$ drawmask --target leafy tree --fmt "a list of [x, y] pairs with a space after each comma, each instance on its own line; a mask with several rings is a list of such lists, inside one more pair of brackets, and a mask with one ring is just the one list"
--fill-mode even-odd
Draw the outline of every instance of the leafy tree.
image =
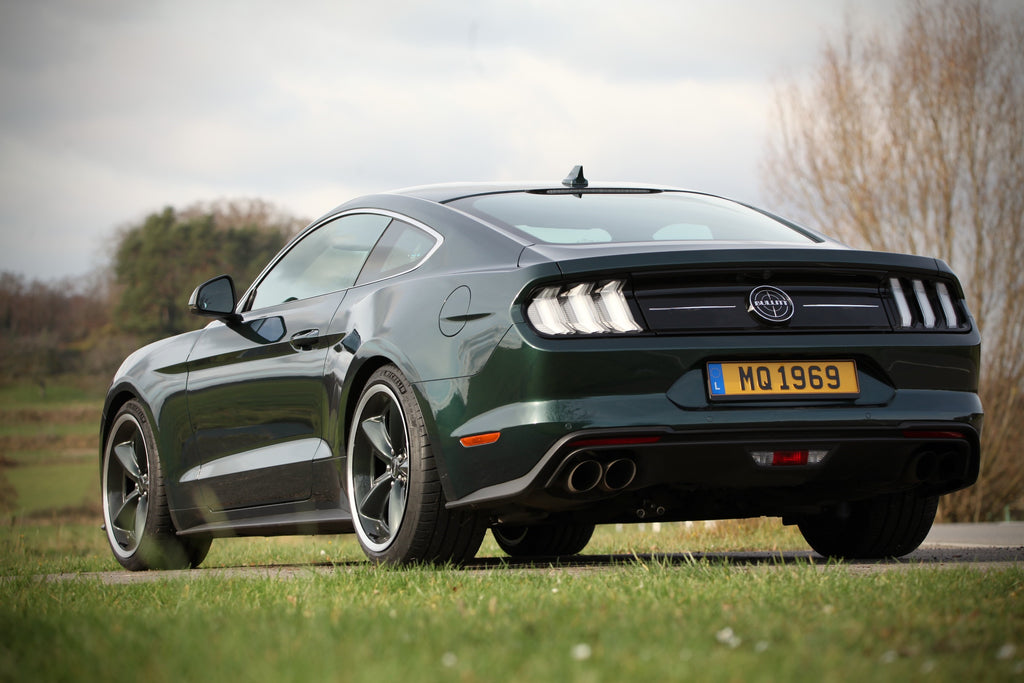
[[947, 261], [964, 281], [970, 306], [984, 338], [981, 394], [986, 410], [981, 477], [974, 487], [942, 499], [945, 518], [965, 521], [997, 517], [1007, 505], [1019, 504], [1024, 480], [1024, 467], [1019, 452], [1024, 433], [1024, 199], [1024, 14], [1019, 6], [1000, 9], [984, 0], [911, 3], [901, 29], [894, 38], [885, 32], [857, 33], [848, 28], [841, 40], [827, 43], [812, 82], [788, 82], [777, 89], [776, 129], [765, 159], [766, 185], [771, 197], [793, 216], [835, 233], [856, 246], [937, 256]]
[[247, 285], [303, 222], [298, 219], [277, 213], [270, 205], [258, 200], [194, 205], [180, 212], [170, 207], [147, 216], [141, 224], [131, 227], [122, 234], [114, 259], [114, 274], [121, 291], [115, 319], [122, 329], [153, 339], [198, 328], [204, 321], [187, 314], [187, 299], [193, 288], [206, 279], [225, 273], [233, 275], [240, 290]]

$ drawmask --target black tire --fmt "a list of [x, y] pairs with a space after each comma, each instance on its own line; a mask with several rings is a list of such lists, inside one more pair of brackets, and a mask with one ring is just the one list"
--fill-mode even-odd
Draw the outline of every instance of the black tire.
[[512, 557], [520, 558], [535, 557], [553, 557], [575, 555], [582, 551], [590, 541], [595, 529], [595, 524], [551, 524], [528, 526], [516, 526], [500, 525], [492, 527], [492, 534], [502, 550]]
[[346, 468], [348, 497], [357, 536], [364, 552], [371, 561], [392, 564], [428, 563], [437, 564], [461, 564], [475, 557], [487, 528], [476, 515], [468, 512], [448, 511], [422, 413], [409, 383], [394, 365], [386, 365], [372, 374], [358, 400], [349, 431]]
[[919, 496], [913, 493], [897, 493], [840, 505], [815, 515], [802, 518], [798, 522], [799, 529], [810, 546], [822, 556], [845, 559], [877, 559], [903, 556], [915, 550], [927, 536], [935, 517], [939, 496]]
[[177, 537], [169, 512], [159, 456], [151, 427], [145, 412], [136, 400], [124, 404], [115, 415], [104, 446], [101, 467], [101, 490], [106, 536], [115, 557], [122, 566], [133, 571], [156, 569], [178, 569], [198, 566], [207, 555], [212, 541], [208, 538]]

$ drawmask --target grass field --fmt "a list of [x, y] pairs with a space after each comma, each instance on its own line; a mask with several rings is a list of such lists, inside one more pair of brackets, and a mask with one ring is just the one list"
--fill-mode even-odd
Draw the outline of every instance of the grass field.
[[[275, 681], [592, 681], [655, 680], [766, 681], [807, 680], [1019, 680], [1024, 673], [1024, 571], [922, 568], [866, 574], [845, 567], [804, 564], [753, 567], [703, 561], [676, 563], [624, 559], [620, 566], [595, 568], [386, 569], [358, 561], [358, 549], [346, 538], [232, 540], [220, 543], [222, 553], [212, 564], [300, 563], [292, 578], [214, 576], [198, 571], [167, 580], [111, 586], [92, 578], [48, 583], [37, 576], [67, 567], [66, 556], [99, 557], [105, 552], [96, 527], [37, 525], [0, 528], [5, 559], [0, 590], [0, 680], [149, 681], [216, 680]], [[746, 546], [742, 527], [731, 530], [731, 545]], [[607, 538], [598, 538], [598, 550], [608, 549]], [[698, 537], [689, 545], [699, 551], [704, 545]]]
[[95, 381], [69, 379], [50, 383], [44, 392], [33, 384], [15, 384], [0, 387], [0, 513], [16, 518], [32, 518], [73, 514], [99, 514], [98, 497], [98, 429], [102, 390]]
[[[650, 552], [807, 549], [798, 533], [775, 520], [599, 529], [587, 553], [619, 554], [623, 563], [609, 567], [493, 567], [485, 569], [391, 569], [368, 566], [352, 536], [218, 540], [204, 566], [291, 565], [292, 578], [214, 575], [200, 571], [144, 583], [111, 586], [91, 577], [53, 583], [40, 577], [61, 572], [109, 571], [117, 568], [99, 528], [94, 432], [100, 405], [85, 391], [55, 386], [43, 397], [28, 387], [0, 389], [0, 486], [4, 510], [0, 535], [0, 681], [492, 681], [550, 681], [699, 680], [703, 681], [1024, 680], [1024, 569], [991, 570], [915, 567], [879, 573], [862, 573], [845, 566], [790, 563], [756, 566], [709, 561], [675, 562], [639, 559]], [[480, 555], [496, 557], [501, 554], [489, 536]]]

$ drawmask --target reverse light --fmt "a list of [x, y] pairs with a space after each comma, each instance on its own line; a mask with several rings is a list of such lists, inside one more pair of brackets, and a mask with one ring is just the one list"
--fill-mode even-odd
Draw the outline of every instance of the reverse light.
[[783, 449], [779, 450], [752, 451], [751, 456], [756, 464], [763, 467], [816, 465], [821, 463], [827, 454], [828, 450], [808, 449]]
[[633, 316], [623, 292], [624, 280], [611, 280], [603, 282], [587, 282], [561, 286], [546, 287], [534, 295], [526, 310], [529, 321], [541, 334], [554, 335], [567, 335], [580, 334], [584, 335], [638, 332], [643, 330]]

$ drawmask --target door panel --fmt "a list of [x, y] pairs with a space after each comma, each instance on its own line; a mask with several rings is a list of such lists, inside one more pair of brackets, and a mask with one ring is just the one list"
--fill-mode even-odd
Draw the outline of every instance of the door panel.
[[213, 511], [302, 500], [311, 494], [311, 462], [322, 441], [327, 402], [323, 372], [330, 341], [319, 332], [326, 329], [346, 293], [342, 291], [247, 313], [241, 323], [229, 325], [215, 323], [204, 330], [189, 359], [188, 407], [201, 463], [199, 473], [205, 502]]

